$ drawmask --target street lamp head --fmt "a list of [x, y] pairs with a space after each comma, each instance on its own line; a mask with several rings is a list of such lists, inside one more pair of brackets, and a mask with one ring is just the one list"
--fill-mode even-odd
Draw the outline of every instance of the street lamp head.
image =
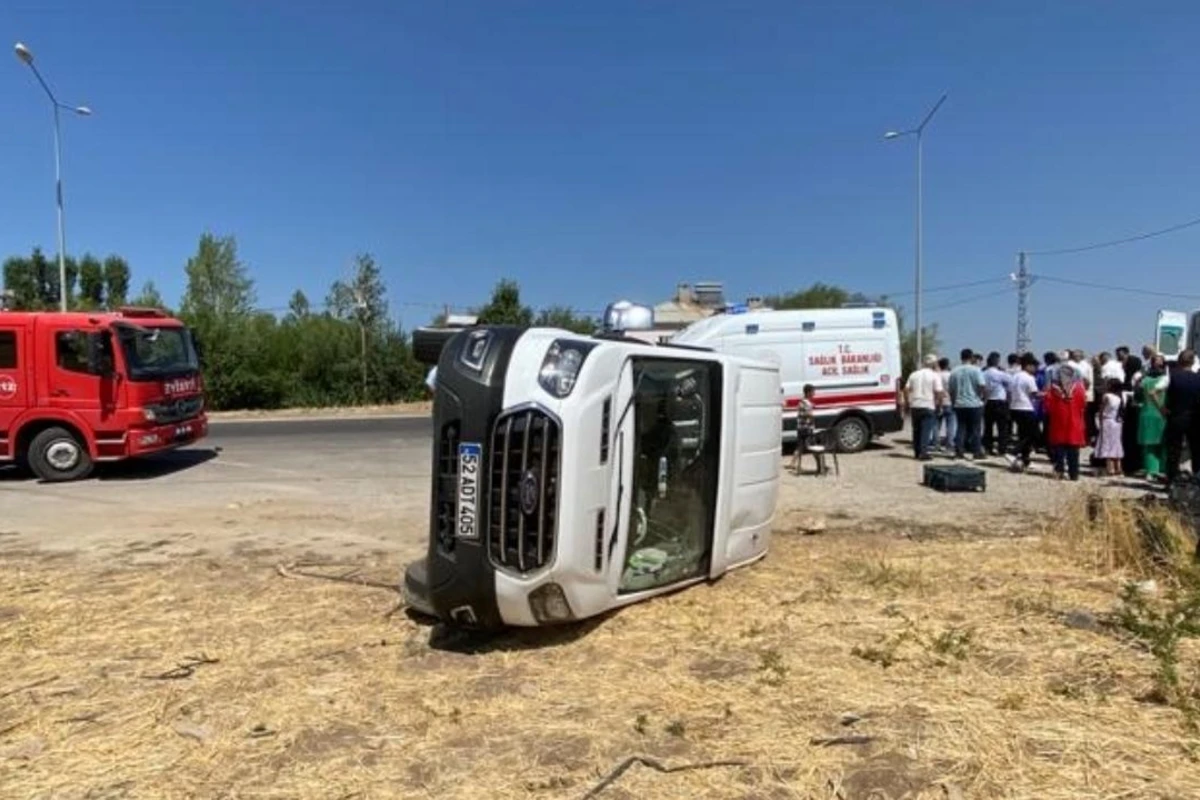
[[901, 132], [895, 131], [889, 131], [884, 134], [884, 140], [889, 140], [897, 138], [903, 135]]
[[32, 65], [34, 59], [31, 51], [21, 42], [17, 42], [14, 47], [15, 54], [21, 61], [29, 65]]
[[89, 106], [79, 106], [72, 109], [76, 114], [83, 116], [89, 116], [93, 113]]

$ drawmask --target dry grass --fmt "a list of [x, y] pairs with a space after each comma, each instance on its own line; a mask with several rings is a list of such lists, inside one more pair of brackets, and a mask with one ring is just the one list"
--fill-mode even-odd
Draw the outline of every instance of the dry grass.
[[1191, 569], [1196, 544], [1181, 519], [1162, 505], [1148, 505], [1095, 495], [1082, 495], [1070, 504], [1062, 518], [1052, 525], [1047, 542], [1057, 552], [1101, 572], [1141, 579], [1172, 576]]
[[[666, 774], [635, 765], [598, 796], [605, 798], [1069, 798], [1194, 796], [1197, 747], [1174, 707], [1141, 701], [1154, 682], [1155, 659], [1104, 627], [1076, 624], [1113, 609], [1123, 576], [1083, 559], [1060, 538], [948, 541], [832, 531], [816, 536], [778, 535], [765, 563], [574, 630], [511, 634], [491, 641], [437, 637], [392, 610], [398, 598], [388, 590], [280, 576], [271, 565], [191, 560], [167, 568], [106, 570], [64, 560], [7, 563], [0, 591], [0, 788], [10, 797], [272, 797], [579, 798], [629, 755], [645, 755], [671, 766], [718, 759], [748, 764]], [[395, 579], [401, 564], [362, 564], [374, 579]], [[864, 736], [865, 744], [814, 745], [814, 738]], [[216, 660], [157, 679], [191, 656]]]

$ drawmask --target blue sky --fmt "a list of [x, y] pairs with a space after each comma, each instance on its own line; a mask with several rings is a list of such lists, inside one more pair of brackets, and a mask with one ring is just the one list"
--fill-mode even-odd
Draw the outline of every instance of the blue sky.
[[[1200, 216], [1200, 48], [1200, 8], [1189, 2], [820, 3], [812, 2], [314, 2], [310, 0], [107, 2], [9, 0], [0, 12], [5, 48], [23, 40], [63, 100], [93, 106], [94, 117], [64, 119], [68, 251], [123, 254], [133, 267], [135, 287], [150, 278], [174, 301], [183, 289], [183, 266], [202, 231], [236, 235], [264, 307], [282, 307], [296, 287], [318, 301], [359, 251], [372, 252], [383, 268], [394, 309], [406, 326], [423, 323], [443, 302], [459, 307], [482, 301], [499, 277], [515, 277], [532, 305], [562, 303], [593, 311], [611, 299], [660, 300], [681, 280], [722, 280], [735, 298], [827, 281], [870, 293], [909, 291], [913, 274], [914, 141], [882, 141], [885, 129], [914, 125], [943, 90], [951, 95], [925, 135], [926, 286], [1006, 277], [1018, 251], [1068, 247], [1160, 228]], [[1148, 340], [1158, 307], [1200, 307], [1200, 226], [1138, 244], [1030, 262], [1033, 270], [1077, 280], [1194, 295], [1176, 300], [1040, 282], [1032, 304], [1034, 346], [1096, 348]], [[11, 55], [0, 61], [0, 255], [55, 249], [52, 130], [48, 103], [26, 68]], [[939, 322], [947, 347], [1012, 348], [1016, 295], [972, 301], [998, 285], [926, 295], [926, 320]]]

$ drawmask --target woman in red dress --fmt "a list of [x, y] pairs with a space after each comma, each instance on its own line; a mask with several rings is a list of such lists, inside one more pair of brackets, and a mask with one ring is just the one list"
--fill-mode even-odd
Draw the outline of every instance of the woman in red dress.
[[1086, 443], [1086, 414], [1087, 398], [1086, 391], [1075, 370], [1063, 362], [1058, 371], [1057, 379], [1047, 390], [1044, 401], [1048, 424], [1047, 441], [1053, 461], [1055, 474], [1060, 480], [1067, 474], [1073, 482], [1079, 479], [1080, 450]]

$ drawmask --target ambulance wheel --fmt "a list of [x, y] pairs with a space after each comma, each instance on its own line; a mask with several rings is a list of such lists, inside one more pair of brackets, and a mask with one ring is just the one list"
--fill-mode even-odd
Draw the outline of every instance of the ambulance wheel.
[[59, 427], [53, 427], [42, 431], [34, 437], [28, 449], [27, 457], [30, 468], [39, 479], [46, 482], [61, 482], [81, 479], [90, 474], [93, 468], [93, 462], [85, 444], [69, 430]]
[[836, 446], [841, 453], [856, 453], [865, 449], [870, 440], [871, 431], [867, 423], [859, 417], [846, 417], [836, 424], [833, 430], [833, 435]]

